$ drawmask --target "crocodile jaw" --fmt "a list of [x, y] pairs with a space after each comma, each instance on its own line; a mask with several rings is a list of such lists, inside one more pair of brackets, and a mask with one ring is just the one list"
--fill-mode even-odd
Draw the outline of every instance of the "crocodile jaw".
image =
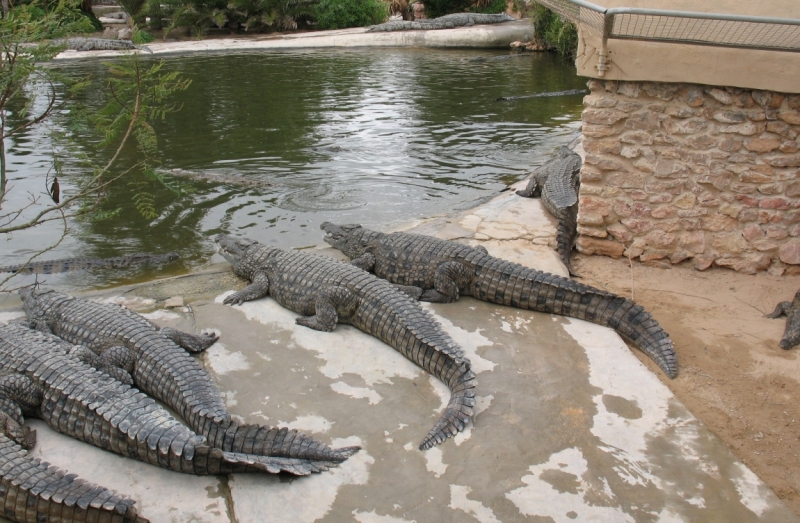
[[219, 252], [233, 267], [236, 274], [246, 278], [250, 276], [247, 266], [247, 253], [250, 247], [257, 244], [259, 242], [245, 238], [238, 238], [220, 234], [215, 239]]
[[351, 258], [357, 258], [366, 252], [366, 238], [364, 234], [367, 231], [357, 224], [351, 224], [338, 226], [330, 222], [323, 222], [320, 227], [325, 233], [324, 241], [333, 247], [341, 251], [347, 256]]

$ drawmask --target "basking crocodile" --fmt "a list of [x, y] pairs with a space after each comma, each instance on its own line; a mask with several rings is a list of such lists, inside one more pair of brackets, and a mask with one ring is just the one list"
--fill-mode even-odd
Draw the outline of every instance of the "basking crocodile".
[[787, 317], [785, 329], [783, 336], [780, 342], [780, 347], [785, 350], [790, 349], [800, 343], [800, 290], [795, 295], [792, 302], [785, 301], [779, 303], [774, 311], [770, 314], [765, 316], [769, 318], [778, 318], [783, 315]]
[[58, 46], [65, 45], [67, 49], [79, 51], [106, 50], [143, 50], [152, 53], [150, 49], [145, 46], [139, 46], [128, 40], [120, 40], [100, 38], [84, 37], [70, 37], [70, 38], [51, 40], [53, 44]]
[[26, 288], [19, 291], [27, 315], [32, 327], [55, 334], [68, 342], [85, 346], [100, 356], [97, 362], [89, 360], [95, 367], [118, 367], [117, 373], [127, 372], [132, 382], [143, 391], [162, 401], [179, 413], [193, 430], [207, 438], [210, 446], [227, 452], [262, 453], [267, 456], [276, 449], [289, 452], [288, 457], [324, 463], [344, 461], [360, 447], [330, 449], [298, 431], [237, 423], [232, 420], [212, 379], [187, 352], [203, 351], [217, 340], [215, 335], [194, 335], [167, 328], [160, 329], [148, 320], [118, 305], [97, 303], [72, 297], [55, 291], [43, 291]]
[[444, 332], [439, 324], [412, 299], [389, 284], [352, 265], [321, 256], [263, 246], [252, 240], [220, 235], [217, 239], [220, 253], [233, 265], [236, 274], [251, 281], [251, 285], [227, 297], [223, 303], [237, 304], [270, 295], [281, 305], [304, 316], [296, 320], [298, 324], [322, 331], [332, 331], [337, 322], [349, 324], [380, 339], [447, 384], [451, 391], [451, 398], [443, 414], [419, 446], [420, 450], [428, 449], [463, 430], [473, 413], [475, 380], [470, 363], [459, 346]]
[[383, 32], [413, 30], [431, 30], [446, 29], [465, 26], [471, 26], [477, 24], [488, 24], [499, 23], [518, 20], [505, 13], [495, 14], [469, 13], [455, 13], [432, 19], [427, 19], [412, 21], [393, 21], [368, 27], [367, 32]]
[[405, 233], [385, 234], [364, 229], [359, 225], [336, 225], [326, 221], [321, 227], [326, 232], [325, 241], [351, 258], [352, 263], [394, 283], [425, 288], [420, 300], [444, 303], [454, 302], [460, 295], [472, 296], [484, 301], [536, 311], [570, 316], [613, 328], [624, 337], [630, 340], [651, 358], [673, 379], [677, 374], [677, 361], [672, 342], [656, 321], [642, 307], [627, 299], [565, 278], [492, 257], [484, 250], [432, 237]]
[[108, 258], [71, 258], [31, 262], [24, 264], [13, 265], [0, 267], [0, 273], [25, 273], [48, 274], [109, 267], [114, 268], [119, 268], [142, 265], [160, 265], [169, 263], [179, 259], [180, 255], [174, 252], [163, 254], [135, 253], [130, 255]]
[[524, 197], [533, 197], [540, 196], [544, 206], [558, 220], [557, 235], [557, 251], [570, 274], [574, 276], [571, 266], [570, 253], [574, 247], [577, 235], [578, 193], [580, 182], [580, 171], [582, 163], [580, 156], [566, 147], [561, 147], [557, 158], [546, 163], [534, 171], [526, 188], [515, 193]]

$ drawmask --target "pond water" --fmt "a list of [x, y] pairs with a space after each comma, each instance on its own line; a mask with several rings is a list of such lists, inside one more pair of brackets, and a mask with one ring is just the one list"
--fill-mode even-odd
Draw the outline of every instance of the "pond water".
[[[72, 234], [41, 259], [77, 256], [108, 257], [141, 251], [156, 252], [179, 251], [183, 260], [158, 270], [109, 271], [69, 276], [61, 282], [76, 286], [102, 286], [185, 272], [206, 265], [214, 254], [213, 236], [220, 232], [243, 235], [288, 249], [323, 244], [318, 226], [322, 221], [355, 222], [383, 229], [476, 206], [525, 176], [577, 131], [583, 95], [535, 98], [498, 102], [496, 98], [583, 88], [586, 80], [575, 76], [574, 67], [547, 53], [509, 58], [506, 52], [415, 49], [364, 49], [177, 56], [167, 59], [165, 70], [177, 71], [194, 81], [176, 100], [183, 108], [156, 125], [162, 168], [192, 170], [208, 175], [235, 175], [266, 182], [262, 188], [183, 181], [188, 193], [178, 196], [153, 184], [160, 217], [150, 221], [139, 216], [124, 185], [113, 191], [104, 209], [122, 209], [118, 216], [101, 222], [79, 221], [71, 224]], [[44, 195], [44, 177], [51, 165], [49, 137], [40, 129], [15, 141], [8, 153], [13, 188], [9, 205], [19, 207], [33, 194]], [[60, 237], [57, 223], [13, 235], [0, 250], [0, 265], [15, 263]], [[63, 66], [69, 74], [92, 74], [102, 81], [105, 66], [94, 61], [78, 61]], [[71, 182], [86, 169], [75, 160], [66, 162], [62, 192], [69, 192]], [[111, 152], [97, 149], [89, 136], [77, 141], [87, 153], [101, 160]], [[49, 282], [57, 282], [59, 277], [47, 276]]]

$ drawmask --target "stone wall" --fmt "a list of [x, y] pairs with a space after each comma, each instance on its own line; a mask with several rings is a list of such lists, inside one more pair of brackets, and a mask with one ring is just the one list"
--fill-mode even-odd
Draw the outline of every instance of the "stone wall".
[[585, 253], [635, 257], [642, 261], [659, 260], [675, 264], [685, 262], [701, 270], [716, 265], [748, 273], [765, 270], [781, 275], [790, 266], [800, 266], [800, 109], [800, 96], [763, 91], [684, 84], [592, 80], [588, 84], [592, 93], [584, 98], [583, 127], [585, 159], [581, 174], [578, 250]]

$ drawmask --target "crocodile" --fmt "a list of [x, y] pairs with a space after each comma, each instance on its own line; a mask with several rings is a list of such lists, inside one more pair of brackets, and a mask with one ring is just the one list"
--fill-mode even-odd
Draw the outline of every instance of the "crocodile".
[[580, 185], [580, 171], [582, 163], [581, 157], [566, 147], [561, 147], [558, 157], [544, 164], [534, 171], [526, 188], [516, 192], [519, 196], [528, 197], [540, 196], [544, 207], [558, 220], [556, 240], [558, 253], [571, 276], [576, 276], [571, 267], [570, 254], [574, 247], [577, 235], [578, 193]]
[[153, 265], [162, 265], [175, 261], [181, 257], [177, 252], [170, 252], [165, 254], [136, 253], [123, 256], [108, 258], [86, 258], [82, 257], [30, 262], [21, 264], [0, 267], [0, 273], [24, 273], [47, 274], [69, 272], [98, 268], [121, 268], [148, 264]]
[[325, 463], [343, 461], [360, 449], [356, 446], [333, 449], [325, 447], [299, 431], [239, 423], [231, 419], [219, 391], [210, 376], [187, 352], [202, 352], [218, 339], [213, 334], [193, 335], [169, 328], [160, 329], [147, 319], [118, 305], [97, 303], [53, 291], [24, 288], [19, 291], [28, 320], [33, 328], [54, 334], [71, 343], [85, 346], [99, 358], [91, 364], [101, 368], [117, 367], [117, 374], [127, 373], [129, 378], [120, 380], [133, 383], [144, 392], [162, 401], [177, 412], [195, 432], [207, 438], [210, 446], [227, 452], [268, 453], [276, 449], [289, 449], [291, 458], [301, 458]]
[[94, 354], [86, 347], [72, 345], [50, 334], [33, 330], [21, 323], [0, 327], [0, 420], [15, 428], [13, 434], [22, 434], [19, 442], [32, 447], [36, 436], [23, 426], [23, 415], [39, 417], [54, 430], [118, 454], [175, 471], [201, 475], [236, 472], [287, 472], [300, 475], [323, 471], [341, 462], [330, 448], [303, 435], [306, 449], [299, 449], [298, 441], [256, 438], [250, 441], [246, 452], [224, 451], [208, 444], [208, 440], [177, 420], [151, 398], [134, 388], [85, 363], [84, 354]]
[[447, 384], [451, 391], [451, 398], [441, 417], [419, 445], [420, 450], [427, 450], [463, 430], [473, 414], [476, 380], [469, 361], [461, 348], [443, 330], [430, 314], [423, 310], [415, 300], [386, 282], [371, 275], [355, 266], [323, 256], [265, 246], [249, 239], [220, 235], [216, 240], [221, 254], [232, 264], [236, 274], [253, 282], [245, 288], [225, 298], [224, 304], [238, 304], [270, 295], [281, 305], [302, 315], [296, 320], [298, 324], [320, 331], [332, 331], [337, 323], [346, 323], [380, 339]]
[[161, 174], [197, 181], [216, 184], [221, 184], [244, 187], [255, 189], [259, 189], [274, 188], [274, 184], [255, 176], [234, 174], [230, 173], [214, 174], [202, 171], [193, 171], [176, 168], [158, 171]]
[[778, 318], [784, 315], [787, 317], [785, 329], [783, 336], [779, 344], [782, 349], [787, 350], [799, 344], [800, 344], [800, 289], [795, 295], [792, 302], [785, 301], [779, 303], [774, 311], [770, 314], [765, 316], [769, 318]]
[[495, 14], [469, 13], [455, 13], [432, 19], [427, 19], [412, 21], [399, 20], [371, 26], [367, 30], [367, 32], [385, 32], [411, 30], [431, 30], [446, 29], [465, 26], [471, 26], [477, 24], [488, 24], [499, 23], [518, 20], [505, 13]]
[[425, 288], [420, 300], [443, 303], [453, 302], [461, 295], [471, 296], [484, 301], [536, 311], [578, 318], [612, 328], [647, 354], [672, 379], [678, 374], [677, 361], [672, 342], [667, 334], [644, 308], [625, 298], [572, 280], [493, 257], [486, 250], [432, 237], [407, 233], [384, 234], [363, 228], [359, 225], [336, 225], [327, 221], [320, 226], [326, 233], [324, 240], [351, 258], [351, 263], [393, 283]]
[[68, 38], [52, 40], [51, 43], [58, 46], [65, 46], [67, 49], [79, 51], [106, 50], [111, 50], [115, 51], [124, 50], [143, 50], [150, 53], [153, 53], [148, 47], [137, 45], [129, 40], [122, 40], [87, 37], [71, 37]]

